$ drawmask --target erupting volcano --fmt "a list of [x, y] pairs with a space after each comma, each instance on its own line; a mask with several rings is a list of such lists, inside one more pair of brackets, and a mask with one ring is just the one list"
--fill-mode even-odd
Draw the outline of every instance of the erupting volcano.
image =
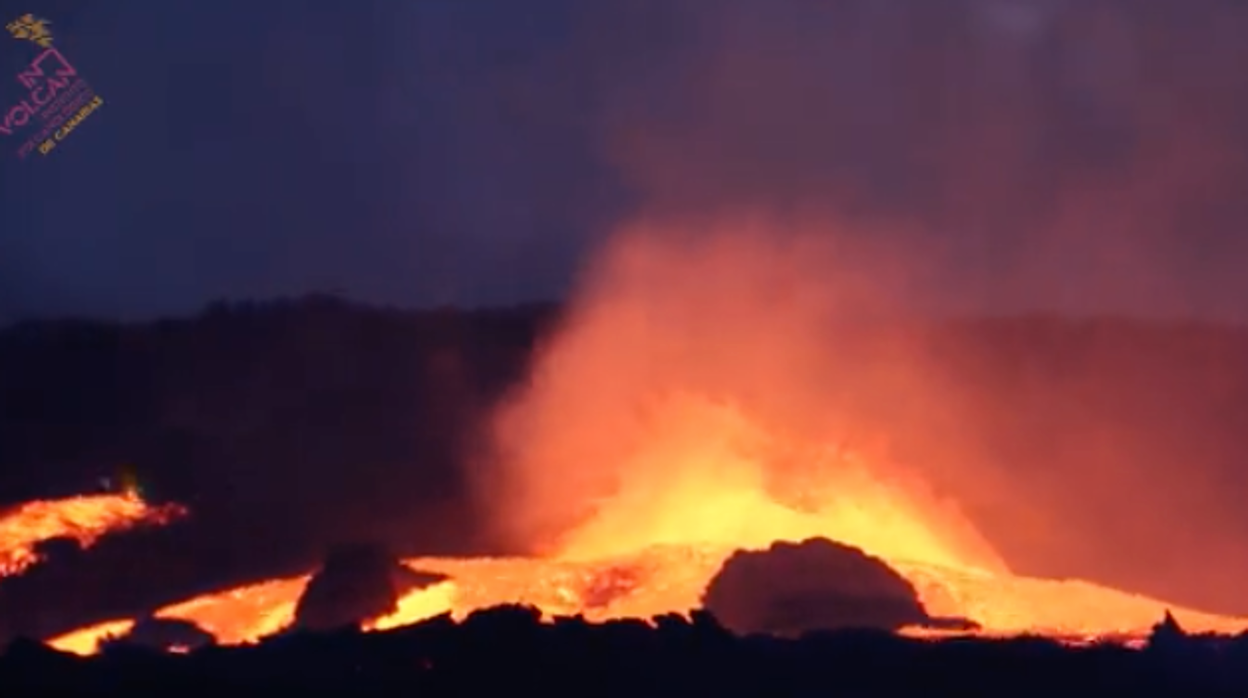
[[[838, 328], [886, 305], [878, 301], [898, 279], [862, 274], [862, 252], [813, 243], [802, 233], [781, 244], [754, 223], [692, 237], [667, 229], [632, 230], [619, 237], [592, 272], [558, 332], [535, 356], [529, 380], [499, 408], [491, 425], [490, 454], [474, 465], [473, 482], [498, 536], [528, 555], [502, 558], [419, 558], [404, 561], [413, 569], [446, 575], [447, 580], [405, 593], [395, 612], [366, 624], [380, 630], [450, 611], [455, 616], [500, 603], [532, 603], [549, 616], [582, 614], [591, 619], [643, 617], [698, 608], [709, 582], [735, 549], [764, 549], [774, 542], [826, 537], [882, 559], [911, 583], [929, 615], [968, 618], [989, 634], [1038, 633], [1072, 639], [1142, 634], [1169, 609], [1183, 626], [1204, 631], [1239, 632], [1248, 621], [1206, 614], [1083, 581], [1043, 579], [1018, 575], [958, 506], [958, 492], [941, 489], [925, 463], [903, 463], [886, 448], [890, 425], [901, 430], [912, 402], [940, 403], [938, 387], [920, 383], [904, 370], [906, 356], [890, 357], [887, 370], [852, 362], [853, 352], [836, 349]], [[251, 641], [289, 625], [307, 577], [275, 580], [162, 608], [156, 616], [193, 621], [225, 643]], [[125, 632], [131, 621], [119, 620], [57, 638], [54, 646], [87, 653], [104, 634]], [[866, 386], [879, 399], [854, 402]]]

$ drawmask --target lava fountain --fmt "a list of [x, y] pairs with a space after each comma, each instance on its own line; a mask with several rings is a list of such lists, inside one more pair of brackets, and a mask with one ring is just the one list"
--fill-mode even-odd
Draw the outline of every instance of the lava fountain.
[[[507, 602], [533, 603], [549, 615], [582, 614], [591, 619], [650, 616], [696, 608], [708, 582], [732, 550], [823, 535], [884, 559], [912, 582], [931, 614], [972, 618], [989, 634], [1033, 633], [1074, 637], [1141, 634], [1169, 607], [1181, 623], [1198, 630], [1238, 631], [1248, 622], [1176, 608], [1159, 601], [1085, 582], [1018, 577], [959, 509], [955, 497], [930, 487], [933, 473], [898, 461], [873, 434], [906, 427], [898, 405], [917, 395], [939, 406], [940, 394], [890, 363], [886, 371], [838, 360], [837, 329], [888, 309], [891, 290], [905, 286], [895, 269], [872, 264], [863, 251], [830, 244], [817, 230], [778, 235], [768, 221], [748, 220], [694, 235], [672, 228], [638, 228], [619, 235], [591, 271], [557, 334], [537, 352], [528, 381], [499, 408], [493, 426], [493, 452], [473, 469], [474, 483], [498, 536], [530, 554], [517, 558], [408, 560], [412, 567], [448, 575], [451, 580], [407, 594], [394, 614], [371, 622], [373, 628], [389, 628], [447, 611], [461, 616], [475, 609]], [[158, 616], [192, 620], [225, 642], [247, 642], [288, 624], [306, 577], [269, 581], [161, 609]], [[89, 652], [102, 634], [125, 630], [123, 620], [58, 638], [54, 645]], [[878, 428], [863, 431], [863, 411]], [[844, 396], [876, 395], [865, 403]]]

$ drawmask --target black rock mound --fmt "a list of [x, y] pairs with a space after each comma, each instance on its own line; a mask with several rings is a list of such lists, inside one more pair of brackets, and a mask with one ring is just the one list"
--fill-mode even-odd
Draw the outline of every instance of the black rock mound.
[[964, 619], [934, 618], [927, 613], [911, 583], [881, 560], [856, 548], [822, 538], [812, 538], [800, 543], [777, 541], [764, 551], [737, 551], [727, 560], [705, 590], [701, 603], [727, 628], [741, 634], [762, 633], [781, 636], [795, 636], [816, 630], [870, 629], [894, 631], [906, 626], [973, 628], [975, 624]]
[[131, 630], [121, 637], [106, 639], [100, 643], [100, 650], [107, 653], [121, 648], [138, 647], [161, 651], [170, 651], [180, 648], [186, 651], [191, 651], [216, 644], [216, 638], [191, 621], [148, 617], [137, 619]]
[[296, 606], [293, 630], [326, 630], [355, 626], [395, 611], [400, 597], [410, 589], [429, 585], [444, 580], [444, 576], [412, 571], [382, 546], [364, 543], [338, 546], [329, 552], [322, 567], [308, 583]]

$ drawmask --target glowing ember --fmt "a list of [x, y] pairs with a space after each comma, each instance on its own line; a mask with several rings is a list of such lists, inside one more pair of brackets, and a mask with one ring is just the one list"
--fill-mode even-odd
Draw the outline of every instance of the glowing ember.
[[40, 561], [34, 547], [42, 541], [63, 537], [75, 539], [82, 547], [87, 548], [103, 536], [127, 530], [140, 525], [162, 525], [184, 514], [184, 510], [175, 505], [152, 507], [130, 492], [123, 494], [106, 494], [75, 497], [57, 500], [40, 500], [27, 503], [0, 515], [0, 578], [18, 574]]

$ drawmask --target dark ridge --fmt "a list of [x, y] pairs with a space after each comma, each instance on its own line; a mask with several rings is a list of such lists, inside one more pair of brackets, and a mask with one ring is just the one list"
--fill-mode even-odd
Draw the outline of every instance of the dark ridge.
[[508, 694], [554, 696], [710, 696], [943, 695], [958, 696], [1147, 695], [1166, 696], [1241, 695], [1248, 690], [1248, 638], [1182, 636], [1138, 650], [1106, 644], [1075, 648], [1038, 638], [1010, 640], [961, 639], [942, 641], [913, 640], [875, 631], [820, 632], [789, 639], [732, 634], [706, 612], [655, 618], [653, 627], [639, 620], [591, 624], [573, 617], [542, 624], [535, 609], [505, 605], [477, 612], [458, 625], [445, 617], [386, 632], [366, 633], [350, 630], [290, 633], [245, 648], [202, 645], [186, 654], [169, 654], [138, 644], [119, 644], [95, 658], [77, 658], [29, 641], [15, 641], [0, 658], [0, 682], [7, 695], [98, 695], [159, 696], [206, 693], [299, 691], [305, 694], [464, 696]]

